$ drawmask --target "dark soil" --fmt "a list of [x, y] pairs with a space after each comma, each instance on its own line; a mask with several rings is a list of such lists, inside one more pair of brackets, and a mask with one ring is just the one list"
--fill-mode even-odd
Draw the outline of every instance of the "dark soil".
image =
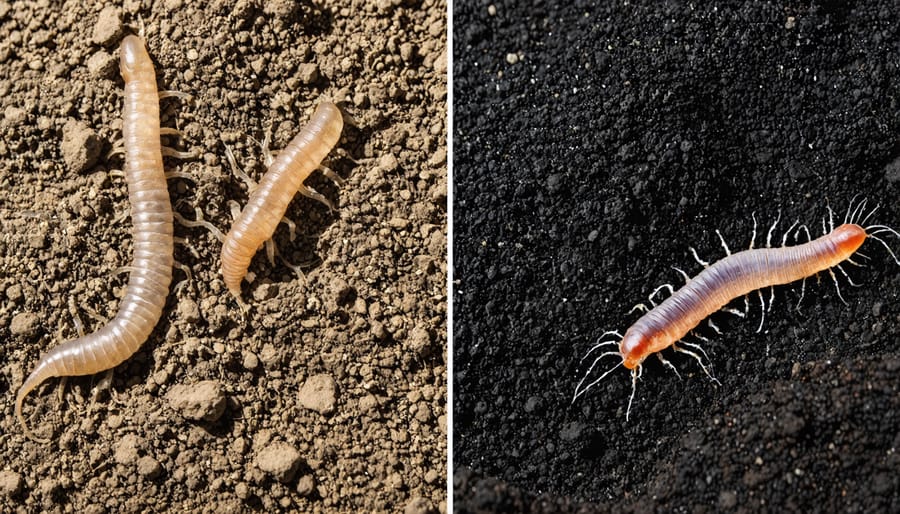
[[[0, 2], [0, 393], [5, 414], [0, 421], [0, 510], [4, 512], [399, 512], [420, 513], [446, 511], [446, 6], [443, 1], [288, 1], [128, 2], [113, 8], [70, 2]], [[257, 179], [263, 171], [260, 148], [247, 137], [262, 138], [271, 127], [274, 150], [286, 146], [322, 100], [335, 101], [354, 119], [327, 163], [348, 182], [341, 188], [316, 173], [308, 182], [338, 206], [333, 213], [317, 202], [298, 196], [287, 213], [299, 226], [294, 242], [283, 225], [274, 238], [289, 261], [307, 262], [301, 279], [282, 263], [270, 264], [261, 251], [250, 267], [252, 281], [243, 288], [250, 309], [244, 318], [225, 288], [219, 272], [220, 243], [206, 230], [176, 225], [176, 259], [191, 269], [192, 279], [173, 291], [158, 327], [136, 355], [114, 370], [110, 389], [101, 375], [49, 381], [26, 399], [25, 412], [34, 431], [53, 442], [45, 446], [26, 439], [12, 413], [16, 390], [44, 352], [77, 334], [75, 318], [90, 332], [114, 315], [128, 275], [113, 272], [131, 262], [131, 230], [125, 181], [109, 171], [123, 167], [119, 156], [105, 157], [121, 135], [122, 81], [118, 71], [118, 46], [124, 34], [137, 32], [142, 20], [160, 88], [188, 92], [192, 101], [162, 100], [162, 126], [181, 128], [185, 139], [168, 143], [201, 152], [197, 160], [167, 160], [167, 168], [194, 177], [169, 181], [175, 209], [192, 220], [198, 207], [206, 219], [225, 231], [231, 224], [229, 202], [246, 203], [247, 189], [224, 160], [226, 142], [244, 169]]]
[[[724, 333], [701, 330], [719, 387], [689, 357], [668, 353], [683, 381], [654, 359], [646, 361], [628, 423], [624, 415], [632, 385], [625, 370], [619, 369], [572, 404], [575, 387], [587, 369], [579, 360], [604, 330], [625, 330], [639, 315], [627, 312], [663, 282], [682, 283], [672, 266], [698, 273], [689, 245], [710, 261], [724, 256], [714, 231], [718, 228], [733, 249], [748, 247], [754, 211], [760, 224], [757, 247], [781, 210], [776, 245], [789, 224], [798, 218], [818, 235], [829, 202], [842, 216], [856, 194], [882, 206], [872, 219], [898, 228], [900, 221], [900, 14], [892, 2], [741, 3], [619, 2], [457, 2], [454, 15], [454, 498], [457, 512], [712, 512], [898, 512], [900, 504], [900, 269], [881, 244], [866, 242], [867, 268], [847, 267], [857, 289], [838, 273], [844, 306], [827, 274], [809, 282], [798, 312], [799, 284], [779, 288], [761, 334], [759, 300], [752, 294], [750, 315], [744, 320], [722, 313], [713, 317]], [[887, 238], [895, 253], [900, 252], [900, 239]]]

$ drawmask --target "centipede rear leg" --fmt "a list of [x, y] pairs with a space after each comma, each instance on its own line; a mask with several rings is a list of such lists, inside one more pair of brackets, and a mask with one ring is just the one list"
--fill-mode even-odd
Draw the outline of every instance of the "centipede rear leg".
[[704, 372], [712, 381], [721, 386], [721, 382], [713, 376], [700, 356], [693, 351], [681, 347], [678, 343], [694, 348], [703, 353], [705, 357], [709, 360], [709, 358], [705, 351], [698, 345], [681, 340], [677, 343], [673, 343], [672, 346], [673, 350], [677, 352], [687, 354], [696, 360]]

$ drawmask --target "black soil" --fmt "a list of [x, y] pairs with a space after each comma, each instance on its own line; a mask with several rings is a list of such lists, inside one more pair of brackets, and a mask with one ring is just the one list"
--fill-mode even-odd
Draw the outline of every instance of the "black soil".
[[[624, 330], [639, 317], [627, 312], [663, 282], [682, 283], [672, 266], [698, 273], [689, 245], [710, 261], [724, 256], [714, 231], [718, 228], [733, 249], [748, 247], [755, 213], [760, 225], [757, 247], [780, 210], [783, 218], [772, 241], [778, 245], [787, 226], [798, 218], [818, 236], [828, 203], [842, 216], [856, 194], [882, 206], [872, 220], [900, 227], [900, 15], [893, 3], [729, 3], [661, 6], [659, 2], [572, 3], [458, 2], [454, 14], [455, 176], [454, 478], [457, 512], [582, 511], [897, 512], [900, 508], [900, 303], [900, 270], [884, 247], [871, 240], [864, 245], [868, 268], [847, 267], [856, 289], [837, 271], [845, 306], [826, 272], [809, 282], [798, 312], [799, 284], [778, 288], [761, 334], [759, 300], [754, 294], [746, 320], [722, 313], [713, 317], [724, 333], [701, 330], [719, 387], [687, 356], [665, 353], [680, 371], [682, 380], [653, 359], [646, 362], [628, 423], [624, 417], [632, 383], [620, 368], [572, 404], [572, 395], [587, 366], [578, 361], [605, 330]], [[887, 238], [896, 253], [900, 240]]]

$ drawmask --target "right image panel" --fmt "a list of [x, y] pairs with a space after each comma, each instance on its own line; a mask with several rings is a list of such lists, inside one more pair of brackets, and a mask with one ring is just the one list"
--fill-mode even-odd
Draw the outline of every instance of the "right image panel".
[[900, 15], [893, 3], [721, 2], [694, 4], [646, 2], [456, 2], [453, 14], [453, 464], [455, 512], [767, 512], [897, 512], [900, 506], [900, 199]]

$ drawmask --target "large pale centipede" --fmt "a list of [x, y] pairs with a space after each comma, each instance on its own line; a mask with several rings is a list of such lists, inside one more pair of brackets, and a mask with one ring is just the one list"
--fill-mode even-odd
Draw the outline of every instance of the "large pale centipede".
[[[835, 228], [831, 221], [831, 230], [815, 240], [791, 247], [771, 248], [770, 243], [773, 225], [765, 248], [751, 249], [731, 254], [723, 240], [728, 256], [710, 265], [697, 258], [706, 269], [692, 279], [685, 276], [687, 283], [661, 303], [647, 310], [623, 335], [616, 331], [606, 332], [584, 357], [605, 346], [618, 346], [617, 350], [605, 352], [595, 358], [576, 389], [573, 401], [621, 365], [632, 371], [632, 391], [625, 417], [629, 415], [643, 361], [654, 352], [665, 366], [677, 372], [672, 364], [658, 352], [670, 347], [697, 360], [704, 372], [714, 380], [696, 351], [706, 355], [701, 346], [681, 340], [703, 320], [724, 307], [734, 299], [756, 290], [797, 281], [827, 269], [834, 279], [833, 267], [847, 275], [839, 265], [845, 261], [853, 262], [851, 258], [868, 238], [881, 242], [899, 266], [900, 261], [879, 234], [890, 234], [900, 237], [894, 229], [883, 225], [863, 226], [877, 209], [865, 214], [865, 200], [854, 208], [849, 208], [843, 224]], [[588, 384], [584, 383], [595, 367], [606, 356], [620, 359], [619, 363]], [[601, 340], [610, 335], [616, 336], [616, 340]], [[656, 293], [665, 286], [657, 289], [651, 297], [651, 302]]]
[[22, 404], [25, 397], [41, 383], [51, 377], [94, 374], [114, 367], [131, 357], [149, 336], [161, 316], [173, 275], [173, 215], [164, 172], [160, 139], [159, 100], [153, 64], [140, 38], [130, 34], [121, 43], [120, 69], [125, 82], [124, 129], [125, 173], [129, 194], [134, 241], [134, 256], [126, 291], [115, 318], [96, 332], [58, 345], [43, 356], [17, 392], [15, 413], [27, 437], [38, 440], [28, 428], [22, 413]]
[[311, 120], [297, 136], [280, 152], [250, 196], [247, 204], [234, 222], [224, 241], [221, 259], [222, 272], [226, 286], [243, 308], [240, 286], [254, 255], [263, 244], [270, 239], [286, 211], [290, 202], [297, 192], [322, 199], [303, 185], [304, 181], [320, 164], [339, 140], [343, 126], [342, 113], [336, 105], [325, 101], [318, 106]]

